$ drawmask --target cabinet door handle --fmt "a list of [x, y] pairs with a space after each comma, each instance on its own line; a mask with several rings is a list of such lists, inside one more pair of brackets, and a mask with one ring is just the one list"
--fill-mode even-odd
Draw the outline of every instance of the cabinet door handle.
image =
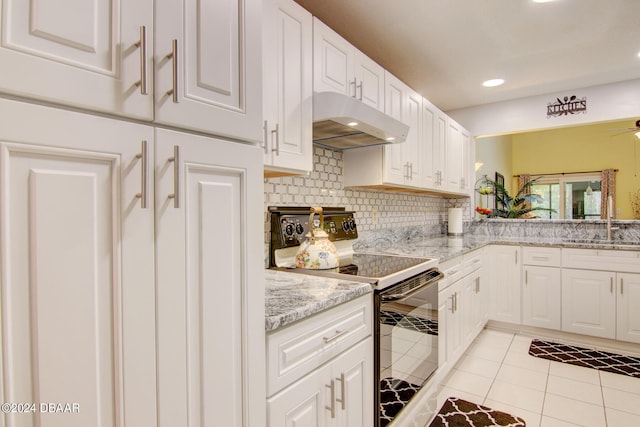
[[335, 383], [333, 379], [332, 378], [330, 385], [326, 385], [324, 386], [330, 389], [330, 406], [325, 406], [325, 409], [329, 410], [331, 414], [331, 419], [335, 418]]
[[518, 252], [516, 249], [515, 254], [515, 263], [517, 266], [518, 262]]
[[621, 286], [620, 287], [620, 292], [622, 296], [624, 292], [624, 285], [623, 278], [621, 278], [620, 281]]
[[528, 285], [528, 270], [525, 270], [525, 285]]
[[451, 307], [450, 309], [451, 313], [455, 313], [455, 311], [454, 298], [455, 294], [453, 294], [449, 297], [451, 300]]
[[340, 331], [341, 330], [336, 330], [334, 335], [330, 337], [323, 337], [324, 342], [327, 344], [335, 340], [348, 332], [348, 329], [347, 329]]
[[264, 121], [263, 134], [263, 141], [262, 146], [264, 150], [264, 155], [268, 154], [268, 124], [267, 120]]
[[166, 93], [172, 95], [172, 99], [174, 103], [178, 103], [178, 44], [177, 39], [172, 39], [172, 52], [165, 57], [173, 59], [172, 66], [172, 88]]
[[614, 294], [613, 293], [613, 277], [610, 277], [610, 293]]
[[140, 80], [136, 82], [136, 86], [139, 86], [142, 95], [148, 95], [147, 74], [147, 51], [146, 30], [146, 26], [140, 26], [140, 40], [134, 45], [140, 49]]
[[141, 208], [145, 210], [148, 206], [148, 182], [147, 178], [148, 174], [148, 141], [144, 139], [141, 143], [141, 153], [137, 154], [135, 157], [141, 160], [141, 189], [140, 193], [137, 193], [135, 197], [140, 199], [141, 203]]
[[274, 130], [270, 131], [272, 132], [272, 138], [275, 133], [275, 141], [274, 148], [272, 148], [272, 151], [276, 153], [277, 156], [279, 156], [279, 124], [277, 123]]
[[174, 208], [180, 208], [180, 198], [179, 194], [180, 186], [180, 176], [179, 167], [180, 161], [179, 146], [175, 144], [174, 149], [174, 155], [167, 160], [170, 162], [174, 162], [174, 190], [173, 194], [168, 195], [168, 197], [173, 199]]
[[353, 95], [350, 95], [354, 98], [356, 98], [356, 89], [357, 79], [355, 78], [354, 77], [353, 81], [349, 81], [350, 88], [353, 87]]
[[362, 101], [363, 97], [363, 84], [362, 80], [358, 86], [357, 84], [357, 88], [361, 89], [360, 90], [360, 95], [358, 99], [361, 101]]
[[341, 385], [340, 387], [341, 395], [341, 399], [336, 399], [336, 401], [341, 403], [341, 406], [342, 410], [346, 410], [346, 387], [345, 374], [341, 372], [340, 378], [336, 378], [337, 381], [340, 381]]

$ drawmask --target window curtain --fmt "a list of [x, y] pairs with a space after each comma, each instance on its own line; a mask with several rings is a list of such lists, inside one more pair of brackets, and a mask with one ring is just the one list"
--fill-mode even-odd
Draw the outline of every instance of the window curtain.
[[[518, 191], [531, 180], [531, 175], [529, 174], [520, 174], [518, 178]], [[531, 192], [531, 187], [527, 188], [523, 194], [530, 194]], [[524, 204], [528, 210], [531, 206], [529, 202], [525, 202]]]
[[613, 204], [614, 208], [612, 213], [610, 217], [615, 218], [615, 169], [606, 169], [601, 172], [601, 219], [606, 219], [609, 213], [609, 206], [608, 201], [610, 195], [613, 200]]

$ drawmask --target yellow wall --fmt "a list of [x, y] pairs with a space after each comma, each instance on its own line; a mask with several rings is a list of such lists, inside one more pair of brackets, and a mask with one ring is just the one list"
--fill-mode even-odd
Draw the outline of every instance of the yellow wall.
[[634, 122], [627, 120], [625, 121], [524, 133], [512, 135], [513, 147], [513, 174], [527, 173], [532, 174], [591, 171], [612, 168], [619, 169], [616, 175], [616, 208], [621, 210], [616, 217], [620, 219], [633, 219], [630, 200], [630, 194], [640, 189], [640, 141], [632, 132], [613, 136], [624, 131], [609, 129], [633, 127]]

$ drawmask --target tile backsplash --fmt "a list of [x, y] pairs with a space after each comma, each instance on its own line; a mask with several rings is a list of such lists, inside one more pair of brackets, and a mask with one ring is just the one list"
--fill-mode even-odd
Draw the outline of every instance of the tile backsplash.
[[264, 188], [265, 212], [265, 243], [268, 244], [269, 238], [268, 234], [270, 227], [269, 218], [266, 214], [267, 206], [338, 206], [355, 211], [358, 228], [361, 232], [419, 226], [444, 226], [448, 207], [458, 206], [465, 207], [465, 219], [471, 219], [468, 199], [450, 199], [428, 195], [379, 191], [347, 188], [343, 188], [343, 167], [342, 152], [321, 147], [314, 145], [314, 170], [307, 176], [286, 177], [265, 179]]

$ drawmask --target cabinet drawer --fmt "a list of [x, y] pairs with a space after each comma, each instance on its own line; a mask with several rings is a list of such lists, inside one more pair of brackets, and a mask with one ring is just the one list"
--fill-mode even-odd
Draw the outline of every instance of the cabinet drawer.
[[481, 268], [482, 266], [482, 250], [477, 250], [472, 252], [468, 253], [463, 256], [463, 261], [464, 259], [463, 265], [464, 275], [469, 274]]
[[562, 258], [560, 248], [536, 247], [531, 247], [523, 246], [523, 264], [526, 265], [542, 266], [555, 267], [560, 267]]
[[580, 249], [564, 248], [562, 254], [562, 265], [566, 268], [571, 268], [591, 270], [613, 271], [635, 273], [640, 273], [640, 251], [609, 250], [587, 249]]
[[443, 273], [444, 277], [438, 282], [438, 288], [439, 292], [443, 291], [443, 290], [460, 279], [464, 276], [463, 265], [463, 261], [462, 257], [456, 257], [456, 258], [448, 260], [442, 263], [440, 263], [439, 268]]
[[267, 395], [270, 396], [334, 357], [340, 354], [350, 347], [372, 334], [372, 295], [368, 294], [320, 313], [309, 318], [267, 335], [266, 341], [267, 349]]

